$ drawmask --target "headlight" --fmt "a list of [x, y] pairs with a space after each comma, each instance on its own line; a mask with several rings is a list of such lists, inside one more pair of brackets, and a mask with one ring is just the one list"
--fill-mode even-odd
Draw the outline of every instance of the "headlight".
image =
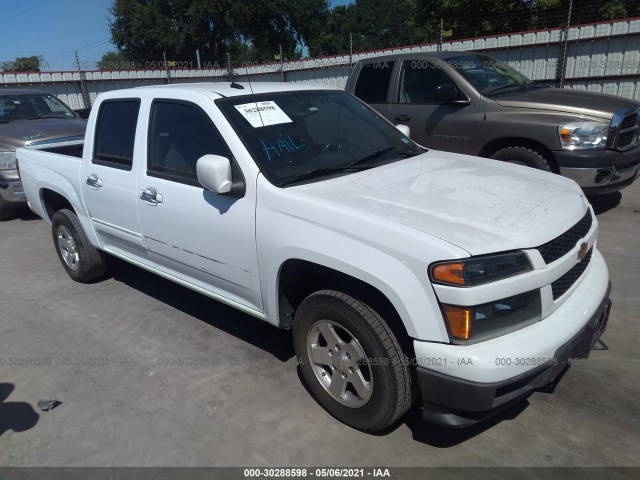
[[558, 131], [561, 145], [563, 149], [573, 150], [594, 149], [604, 149], [606, 146], [609, 125], [601, 122], [590, 121], [588, 122], [574, 122], [559, 126]]
[[540, 291], [537, 289], [532, 291], [499, 300], [485, 304], [473, 306], [460, 306], [443, 304], [442, 309], [444, 316], [447, 321], [449, 332], [454, 343], [483, 340], [510, 332], [519, 329], [536, 322], [541, 318], [541, 302]]
[[441, 284], [464, 287], [476, 286], [514, 276], [532, 270], [532, 266], [524, 252], [517, 252], [489, 256], [473, 257], [468, 259], [446, 262], [439, 262], [431, 265], [429, 269], [429, 275], [432, 282]]
[[0, 151], [0, 170], [16, 170], [16, 152]]

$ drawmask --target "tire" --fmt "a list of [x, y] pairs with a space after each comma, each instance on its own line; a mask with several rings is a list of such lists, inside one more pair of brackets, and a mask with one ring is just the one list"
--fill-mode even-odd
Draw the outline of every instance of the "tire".
[[16, 216], [21, 207], [16, 206], [10, 202], [8, 202], [0, 196], [0, 221], [8, 220]]
[[524, 147], [506, 147], [496, 152], [489, 157], [489, 158], [526, 166], [546, 171], [552, 171], [549, 161], [537, 152], [531, 149]]
[[63, 209], [56, 212], [52, 219], [52, 236], [55, 248], [61, 263], [68, 275], [74, 280], [81, 283], [86, 283], [103, 276], [106, 270], [106, 255], [91, 245], [75, 213], [67, 209]]
[[388, 428], [401, 418], [411, 406], [415, 398], [415, 383], [408, 360], [394, 334], [382, 318], [366, 304], [343, 293], [330, 290], [323, 290], [314, 293], [306, 298], [296, 311], [293, 327], [293, 339], [299, 367], [306, 384], [322, 407], [339, 420], [352, 427], [365, 432], [376, 432]]

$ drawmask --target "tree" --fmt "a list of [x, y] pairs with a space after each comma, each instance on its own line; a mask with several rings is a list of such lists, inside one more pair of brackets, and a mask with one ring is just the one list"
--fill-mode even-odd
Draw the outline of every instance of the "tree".
[[44, 65], [45, 61], [43, 56], [39, 55], [35, 55], [28, 57], [19, 57], [12, 61], [7, 61], [2, 63], [1, 67], [3, 71], [8, 72], [40, 72], [40, 68]]
[[102, 56], [101, 60], [97, 62], [97, 68], [101, 70], [125, 70], [138, 68], [142, 68], [141, 64], [129, 59], [126, 54], [120, 51], [112, 52], [114, 51], [108, 51]]
[[310, 51], [313, 55], [328, 55], [348, 53], [352, 44], [354, 51], [371, 50], [422, 42], [426, 41], [428, 36], [425, 29], [418, 20], [417, 10], [418, 2], [414, 0], [357, 0], [354, 4], [343, 6], [336, 6], [330, 11], [323, 28], [315, 37], [309, 45]]
[[328, 8], [328, 0], [255, 0], [251, 2], [236, 0], [113, 0], [110, 11], [113, 16], [110, 26], [113, 43], [130, 59], [144, 62], [162, 61], [164, 52], [168, 58], [189, 55], [192, 59], [197, 48], [203, 57], [218, 57], [229, 52], [235, 57], [251, 51], [251, 55], [271, 59], [281, 46], [289, 59], [319, 30]]

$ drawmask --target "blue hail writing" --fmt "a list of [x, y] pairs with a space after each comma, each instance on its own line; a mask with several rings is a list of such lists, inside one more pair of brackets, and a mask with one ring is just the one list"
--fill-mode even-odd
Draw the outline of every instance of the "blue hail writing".
[[284, 154], [291, 154], [296, 152], [305, 147], [305, 144], [297, 145], [290, 136], [282, 137], [281, 137], [273, 141], [260, 139], [263, 150], [270, 162], [273, 158], [280, 158]]

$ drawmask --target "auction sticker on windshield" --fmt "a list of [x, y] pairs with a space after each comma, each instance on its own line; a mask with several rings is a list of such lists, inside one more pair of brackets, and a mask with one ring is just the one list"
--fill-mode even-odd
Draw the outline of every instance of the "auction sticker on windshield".
[[274, 101], [264, 101], [238, 105], [234, 106], [246, 120], [255, 128], [286, 123], [292, 123], [292, 121], [280, 107]]

